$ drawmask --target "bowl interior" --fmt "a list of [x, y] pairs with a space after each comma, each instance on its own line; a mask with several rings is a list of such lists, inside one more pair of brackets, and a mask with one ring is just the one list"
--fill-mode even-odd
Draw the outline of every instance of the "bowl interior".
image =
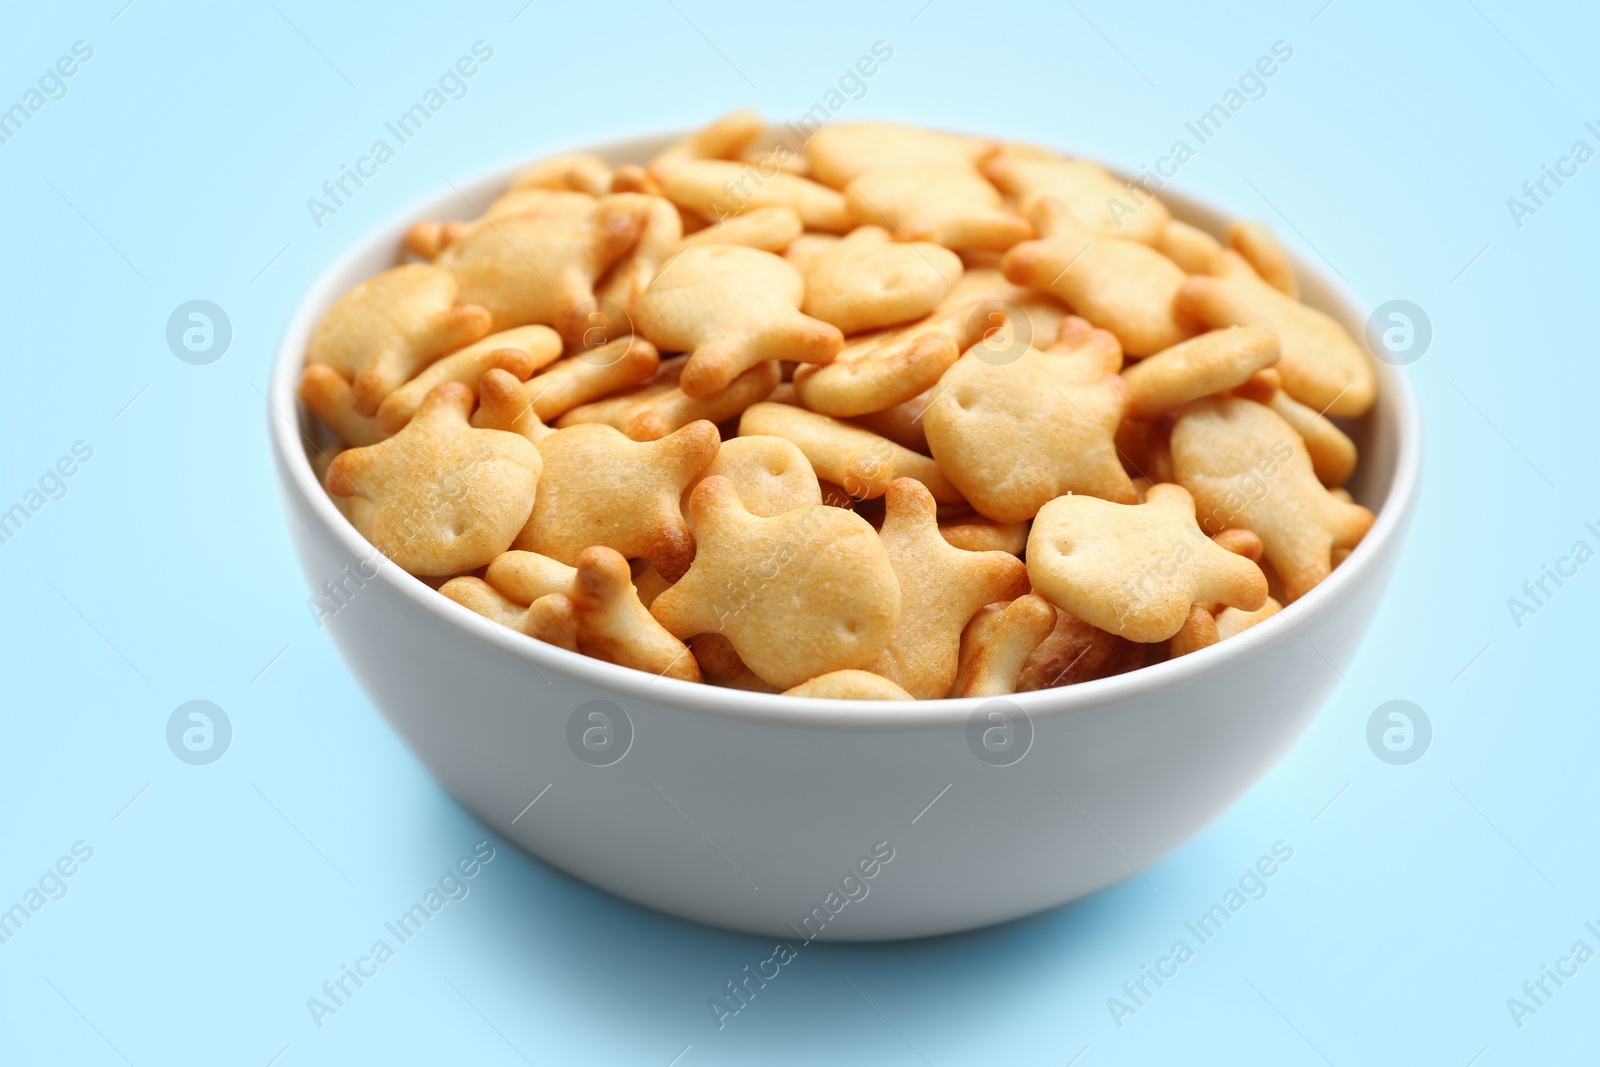
[[[355, 557], [369, 558], [377, 551], [356, 533], [323, 490], [310, 460], [316, 450], [331, 455], [338, 442], [298, 400], [297, 384], [309, 332], [337, 297], [358, 282], [400, 262], [402, 237], [415, 220], [475, 220], [517, 170], [558, 150], [547, 150], [452, 185], [421, 200], [374, 228], [328, 267], [297, 306], [277, 353], [270, 389], [270, 430], [292, 490], [307, 498], [311, 508]], [[512, 640], [521, 655], [545, 669], [564, 671], [627, 694], [648, 683], [652, 699], [676, 698], [737, 713], [866, 722], [918, 714], [961, 718], [979, 705], [982, 698], [961, 698], [894, 704], [780, 697], [650, 676], [546, 645], [516, 633], [489, 634], [492, 623], [442, 597], [426, 584], [392, 566], [384, 566], [378, 579], [406, 587], [420, 607], [498, 641]], [[1358, 445], [1360, 461], [1347, 489], [1379, 518], [1352, 555], [1316, 588], [1283, 610], [1287, 622], [1298, 623], [1363, 575], [1385, 541], [1403, 534], [1405, 515], [1417, 490], [1421, 456], [1420, 414], [1409, 382], [1395, 367], [1377, 361], [1378, 401], [1367, 414], [1356, 420], [1336, 420]], [[1268, 635], [1258, 626], [1205, 650], [1110, 678], [1010, 696], [1031, 714], [1066, 712], [1118, 689], [1131, 693], [1153, 685], [1180, 684], [1188, 672], [1212, 668]], [[1291, 252], [1304, 302], [1332, 316], [1361, 343], [1366, 318], [1350, 293], [1315, 264]], [[592, 153], [614, 165], [643, 162], [682, 134], [664, 134], [568, 149]], [[1231, 216], [1179, 192], [1164, 188], [1159, 194], [1177, 218], [1221, 238]]]

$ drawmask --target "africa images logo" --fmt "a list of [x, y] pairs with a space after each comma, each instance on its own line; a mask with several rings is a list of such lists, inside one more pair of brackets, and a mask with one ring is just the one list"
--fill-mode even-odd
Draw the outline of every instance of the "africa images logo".
[[205, 766], [220, 760], [230, 746], [232, 738], [232, 723], [223, 709], [211, 701], [197, 699], [186, 702], [174, 710], [168, 719], [165, 732], [168, 747], [179, 760], [194, 766]]

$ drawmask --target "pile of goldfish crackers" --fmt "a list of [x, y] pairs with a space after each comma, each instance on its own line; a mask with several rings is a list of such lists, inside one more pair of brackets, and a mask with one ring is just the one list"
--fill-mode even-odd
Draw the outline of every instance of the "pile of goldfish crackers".
[[406, 234], [404, 261], [343, 293], [312, 333], [299, 395], [343, 445], [315, 457], [329, 493], [356, 529], [392, 562], [479, 615], [552, 645], [653, 674], [762, 692], [857, 700], [993, 696], [1090, 681], [1205, 648], [1263, 621], [1325, 579], [1375, 521], [1342, 487], [1356, 466], [1356, 446], [1333, 420], [1361, 416], [1376, 399], [1370, 359], [1335, 320], [1300, 302], [1290, 259], [1265, 224], [1235, 221], [1221, 238], [1174, 219], [1157, 197], [1090, 162], [1031, 145], [875, 122], [825, 125], [803, 145], [775, 138], [757, 114], [739, 110], [674, 144], [643, 166], [568, 154], [530, 165], [471, 222], [419, 222]]

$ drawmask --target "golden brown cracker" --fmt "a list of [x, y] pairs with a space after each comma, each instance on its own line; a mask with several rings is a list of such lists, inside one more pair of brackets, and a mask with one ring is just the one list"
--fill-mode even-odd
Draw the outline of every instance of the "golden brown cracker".
[[1063, 610], [1107, 632], [1144, 644], [1168, 640], [1181, 628], [1192, 605], [1218, 601], [1248, 610], [1259, 608], [1268, 594], [1266, 579], [1257, 565], [1214, 544], [1196, 524], [1194, 499], [1180, 485], [1158, 484], [1149, 489], [1145, 504], [1117, 504], [1087, 496], [1064, 496], [1045, 504], [1035, 520], [1028, 543], [1027, 564], [1033, 588]]
[[[1278, 335], [1281, 357], [1276, 367], [1288, 395], [1316, 411], [1354, 418], [1369, 409], [1376, 395], [1376, 380], [1371, 360], [1337, 322], [1324, 313], [1292, 299], [1255, 276], [1252, 270], [1248, 276], [1238, 271], [1223, 277], [1195, 275], [1183, 284], [1177, 296], [1177, 308], [1214, 329], [1227, 326], [1258, 326]], [[1234, 253], [1223, 252], [1224, 261]]]
[[391, 268], [361, 282], [338, 298], [314, 328], [307, 346], [306, 365], [327, 364], [351, 383], [355, 410], [371, 417], [385, 397], [437, 358], [490, 332], [490, 313], [462, 294], [454, 276], [431, 265], [414, 263]]
[[1022, 671], [1028, 659], [1052, 631], [1057, 613], [1054, 607], [1040, 596], [1029, 594], [1009, 602], [986, 605], [970, 620], [961, 637], [958, 672], [949, 697], [1003, 696], [1017, 692]]
[[772, 206], [752, 209], [737, 215], [732, 215], [682, 239], [685, 246], [716, 244], [730, 244], [747, 246], [775, 253], [782, 253], [804, 233], [804, 224], [798, 214], [789, 206]]
[[856, 700], [911, 700], [915, 698], [892, 681], [874, 673], [858, 670], [840, 670], [821, 675], [784, 691], [782, 695], [814, 698]]
[[962, 503], [962, 496], [933, 460], [867, 430], [833, 418], [787, 405], [765, 402], [751, 406], [740, 419], [739, 435], [768, 434], [788, 439], [798, 446], [820, 478], [837, 484], [855, 499], [874, 499], [883, 495], [896, 477], [911, 477], [924, 483], [941, 503]]
[[654, 376], [632, 389], [571, 409], [557, 420], [557, 426], [564, 427], [589, 422], [600, 422], [617, 428], [635, 440], [645, 441], [656, 440], [692, 422], [700, 420], [720, 423], [736, 417], [753, 404], [765, 399], [778, 384], [781, 373], [778, 362], [769, 360], [759, 363], [740, 374], [724, 389], [710, 396], [698, 398], [685, 396], [679, 384], [688, 356], [663, 360]]
[[449, 381], [459, 382], [475, 389], [480, 378], [490, 369], [501, 369], [523, 381], [561, 356], [561, 339], [551, 328], [540, 325], [529, 325], [489, 335], [438, 360], [387, 396], [378, 409], [377, 418], [389, 433], [397, 432], [412, 416], [428, 392], [437, 385]]
[[1265, 403], [1300, 435], [1311, 459], [1314, 471], [1325, 486], [1332, 488], [1342, 486], [1354, 472], [1358, 457], [1355, 442], [1328, 418], [1301, 404], [1281, 391], [1276, 391]]
[[612, 548], [596, 545], [581, 551], [576, 560], [576, 579], [569, 596], [576, 615], [578, 651], [586, 655], [661, 676], [697, 682], [702, 680], [698, 665], [685, 644], [666, 631], [641, 602], [633, 585], [627, 560]]
[[884, 226], [902, 241], [930, 241], [951, 249], [981, 249], [1004, 250], [1032, 236], [1033, 229], [1027, 220], [1005, 209], [999, 192], [971, 167], [881, 167], [854, 177], [845, 187], [845, 199], [856, 222]]
[[627, 252], [595, 287], [595, 304], [585, 306], [580, 314], [582, 321], [571, 326], [568, 333], [578, 337], [585, 349], [592, 349], [623, 334], [634, 332], [631, 317], [636, 312], [638, 299], [663, 267], [680, 248], [683, 237], [682, 219], [677, 207], [664, 197], [623, 194], [633, 199], [613, 198], [625, 204], [631, 203], [643, 221], [638, 238]]
[[1273, 232], [1265, 223], [1253, 220], [1234, 220], [1227, 230], [1228, 246], [1240, 254], [1266, 283], [1293, 299], [1299, 300], [1299, 291], [1290, 257]]
[[1121, 378], [1063, 354], [1028, 349], [1009, 362], [990, 362], [976, 346], [946, 372], [923, 418], [931, 451], [948, 477], [979, 513], [1003, 523], [1030, 520], [1042, 505], [1065, 492], [1084, 493], [1125, 502], [1134, 498], [1131, 484], [1117, 457], [1113, 436], [1127, 405], [1127, 387]]
[[1224, 640], [1264, 621], [1282, 610], [1282, 605], [1270, 596], [1262, 607], [1253, 612], [1246, 612], [1237, 608], [1227, 607], [1215, 616], [1215, 623], [1219, 640]]
[[1008, 553], [996, 551], [971, 552], [953, 546], [940, 535], [934, 498], [920, 482], [904, 478], [893, 481], [885, 497], [886, 513], [880, 533], [900, 588], [900, 613], [889, 644], [868, 668], [897, 684], [918, 699], [937, 699], [949, 691], [956, 677], [962, 631], [983, 605], [1022, 596], [1028, 591], [1027, 570], [1020, 560]]
[[451, 273], [460, 284], [459, 302], [479, 304], [489, 310], [496, 331], [533, 323], [551, 326], [570, 343], [578, 341], [587, 323], [573, 320], [575, 313], [595, 299], [593, 283], [634, 244], [645, 224], [639, 197], [607, 196], [576, 208], [556, 204], [478, 222], [439, 255], [436, 264]]
[[1141, 356], [1153, 354], [1187, 339], [1194, 331], [1176, 315], [1174, 300], [1187, 277], [1180, 267], [1152, 248], [1138, 242], [1083, 229], [1062, 219], [1054, 202], [1046, 200], [1036, 213], [1041, 229], [1047, 236], [1015, 246], [1007, 255], [1004, 268], [1007, 279], [1051, 293], [1092, 324], [1112, 332], [1128, 355]]
[[[785, 438], [765, 435], [739, 436], [724, 442], [702, 477], [718, 476], [726, 478], [732, 483], [746, 511], [761, 517], [773, 517], [798, 508], [822, 503], [820, 484], [809, 462], [797, 446]], [[691, 494], [698, 480], [686, 492]]]
[[570, 153], [550, 157], [533, 163], [514, 175], [508, 184], [508, 189], [535, 188], [582, 191], [596, 197], [605, 195], [611, 191], [612, 169], [601, 157], [586, 153]]
[[1175, 658], [1211, 646], [1220, 640], [1214, 617], [1206, 606], [1198, 604], [1192, 606], [1181, 628], [1171, 638], [1169, 646], [1169, 658]]
[[[912, 451], [929, 454], [922, 416], [933, 392], [930, 388], [905, 401], [880, 411], [866, 413], [853, 417], [851, 421]], [[768, 400], [779, 401], [778, 390]], [[796, 395], [792, 406], [802, 406]], [[791, 384], [790, 393], [795, 392]]]
[[1049, 150], [1031, 146], [1007, 145], [983, 163], [983, 172], [1006, 194], [1015, 198], [1021, 211], [1030, 217], [1037, 204], [1046, 199], [1057, 200], [1075, 225], [1093, 232], [1106, 233], [1148, 245], [1158, 244], [1171, 220], [1170, 212], [1160, 200], [1134, 183], [1120, 181], [1098, 164], [1085, 159], [1069, 159]]
[[375, 444], [390, 436], [377, 419], [363, 415], [356, 410], [352, 386], [336, 370], [324, 364], [312, 364], [304, 368], [298, 390], [302, 402], [335, 433], [344, 444], [357, 447]]
[[778, 359], [817, 363], [830, 361], [844, 344], [840, 330], [799, 312], [805, 286], [798, 271], [778, 255], [740, 246], [715, 245], [687, 248], [654, 280], [638, 301], [637, 323], [642, 333], [663, 350], [691, 353], [678, 384], [689, 397], [707, 397], [728, 387], [736, 377], [762, 361]]
[[502, 553], [491, 561], [484, 576], [484, 581], [499, 593], [517, 603], [527, 605], [544, 596], [554, 593], [569, 593], [577, 572], [573, 566], [534, 552], [513, 550]]
[[704, 159], [737, 160], [745, 150], [763, 134], [765, 125], [759, 114], [752, 109], [744, 108], [728, 112], [659, 152], [649, 163], [652, 168], [663, 167], [689, 160]]
[[1099, 629], [1058, 608], [1053, 630], [1026, 659], [1018, 679], [1017, 692], [1024, 692], [1075, 684], [1124, 673], [1146, 665], [1147, 647]]
[[946, 248], [927, 242], [902, 243], [893, 241], [886, 229], [863, 225], [830, 247], [804, 259], [800, 266], [806, 284], [802, 311], [810, 316], [832, 324], [848, 335], [918, 319], [935, 309], [964, 271], [960, 259]]
[[506, 552], [491, 562], [485, 580], [458, 577], [440, 590], [472, 610], [536, 638], [599, 659], [651, 673], [691, 681], [701, 681], [698, 665], [686, 646], [664, 630], [647, 609], [634, 586], [629, 564], [617, 551], [601, 546], [592, 546], [579, 553], [574, 567], [527, 550]]
[[1149, 421], [1196, 399], [1235, 388], [1247, 382], [1255, 373], [1278, 362], [1279, 342], [1272, 332], [1256, 327], [1231, 327], [1210, 331], [1149, 356], [1121, 372], [1130, 389], [1129, 418]]
[[450, 579], [438, 589], [444, 596], [476, 613], [511, 629], [519, 629], [527, 611], [528, 603], [520, 603], [504, 595], [482, 579], [472, 576], [463, 576]]
[[[1267, 407], [1239, 398], [1201, 400], [1187, 408], [1174, 426], [1172, 437], [1173, 460], [1179, 482], [1190, 492], [1207, 522], [1246, 528], [1259, 536], [1265, 547], [1265, 557], [1283, 580], [1287, 603], [1299, 598], [1330, 573], [1332, 549], [1355, 547], [1375, 520], [1368, 509], [1333, 498], [1317, 478], [1304, 443], [1289, 424]], [[1254, 611], [1258, 605], [1230, 602], [1232, 606]]]
[[895, 123], [867, 121], [826, 124], [813, 135], [807, 145], [812, 171], [817, 180], [840, 189], [851, 180], [872, 170], [884, 167], [913, 168], [972, 168], [998, 147], [991, 139], [929, 130]]
[[1168, 222], [1153, 246], [1189, 274], [1207, 273], [1213, 259], [1224, 247], [1211, 233], [1175, 219]]
[[753, 672], [772, 685], [789, 688], [830, 671], [865, 668], [887, 645], [900, 609], [899, 589], [890, 560], [875, 531], [863, 519], [843, 510], [818, 504], [766, 519], [746, 511], [728, 479], [713, 476], [702, 481], [689, 500], [699, 548], [688, 574], [657, 598], [650, 609], [669, 631], [681, 638], [709, 632], [724, 633]]
[[678, 507], [682, 490], [703, 471], [717, 453], [720, 438], [714, 424], [697, 421], [657, 441], [635, 442], [610, 426], [586, 424], [558, 430], [543, 437], [538, 446], [545, 463], [538, 496], [524, 530], [516, 538], [515, 546], [574, 564], [585, 548], [599, 544], [619, 551], [624, 557], [648, 559], [669, 582], [682, 575], [695, 555], [695, 540]]
[[1000, 523], [973, 513], [965, 515], [939, 519], [938, 526], [941, 536], [954, 547], [974, 552], [999, 551], [1020, 557], [1025, 551], [1028, 529], [1027, 522]]
[[659, 369], [661, 359], [655, 346], [642, 338], [630, 335], [558, 361], [525, 383], [527, 399], [540, 419], [552, 423], [565, 412], [649, 380]]
[[771, 164], [752, 165], [733, 161], [699, 159], [673, 163], [651, 170], [666, 197], [683, 208], [714, 222], [760, 208], [785, 207], [795, 211], [807, 228], [835, 232], [846, 232], [855, 224], [844, 196], [835, 190]]
[[519, 434], [535, 444], [553, 431], [538, 416], [524, 384], [509, 372], [492, 367], [480, 378], [477, 389], [478, 406], [471, 417], [471, 425], [481, 429], [492, 429]]
[[532, 509], [542, 466], [538, 450], [523, 437], [501, 431], [474, 429], [468, 421], [473, 391], [459, 383], [444, 383], [430, 392], [412, 420], [396, 435], [374, 446], [343, 451], [329, 468], [326, 483], [331, 494], [368, 498], [374, 505], [368, 539], [403, 570], [416, 575], [448, 577], [485, 565], [511, 545]]
[[866, 415], [892, 407], [927, 391], [961, 355], [960, 339], [966, 329], [958, 317], [936, 316], [909, 326], [885, 329], [850, 339], [830, 364], [798, 367], [794, 380], [795, 392], [806, 408], [837, 417]]

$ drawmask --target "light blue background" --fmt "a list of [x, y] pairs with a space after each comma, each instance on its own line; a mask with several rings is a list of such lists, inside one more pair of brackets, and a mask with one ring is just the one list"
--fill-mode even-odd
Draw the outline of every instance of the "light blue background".
[[[8, 6], [0, 39], [0, 107], [82, 39], [95, 55], [0, 152], [6, 216], [0, 307], [8, 341], [0, 392], [0, 509], [16, 501], [80, 439], [95, 455], [0, 553], [3, 606], [0, 906], [11, 903], [79, 839], [95, 855], [0, 953], [0, 1059], [9, 1064], [644, 1063], [1030, 1063], [1539, 1064], [1592, 1055], [1600, 962], [1591, 962], [1519, 1030], [1505, 1002], [1600, 920], [1594, 662], [1600, 562], [1590, 563], [1519, 629], [1505, 602], [1596, 523], [1594, 286], [1599, 160], [1516, 227], [1505, 202], [1600, 119], [1594, 15], [1575, 6], [1466, 0], [1407, 11], [1375, 0], [1189, 5], [1143, 11], [1103, 0], [1033, 6], [962, 2], [776, 6], [679, 0], [641, 5], [371, 4], [340, 11], [304, 0]], [[293, 303], [330, 258], [378, 219], [444, 182], [533, 150], [699, 123], [737, 104], [793, 119], [879, 39], [895, 53], [840, 117], [884, 116], [1047, 141], [1131, 168], [1153, 160], [1277, 40], [1295, 55], [1182, 171], [1178, 186], [1270, 224], [1343, 277], [1370, 306], [1399, 296], [1424, 306], [1436, 331], [1431, 351], [1408, 370], [1426, 411], [1428, 456], [1421, 510], [1388, 599], [1349, 673], [1295, 751], [1224, 818], [1148, 873], [1069, 908], [978, 934], [888, 947], [811, 948], [720, 1033], [704, 1002], [768, 943], [678, 923], [589, 890], [498, 841], [495, 861], [320, 1031], [304, 1002], [487, 832], [436, 786], [361, 694], [308, 613], [269, 467], [263, 394], [269, 359]], [[1120, 1030], [1105, 1005], [1279, 839], [1295, 854], [1254, 902]], [[304, 204], [480, 38], [494, 59], [319, 231]], [[1367, 716], [1394, 697], [1425, 707], [1436, 736], [1420, 763], [1389, 767], [1366, 747]], [[172, 709], [200, 697], [227, 709], [233, 747], [211, 767], [181, 764], [163, 740]], [[220, 363], [182, 364], [163, 340], [169, 313], [196, 297], [225, 307], [235, 338]]]

